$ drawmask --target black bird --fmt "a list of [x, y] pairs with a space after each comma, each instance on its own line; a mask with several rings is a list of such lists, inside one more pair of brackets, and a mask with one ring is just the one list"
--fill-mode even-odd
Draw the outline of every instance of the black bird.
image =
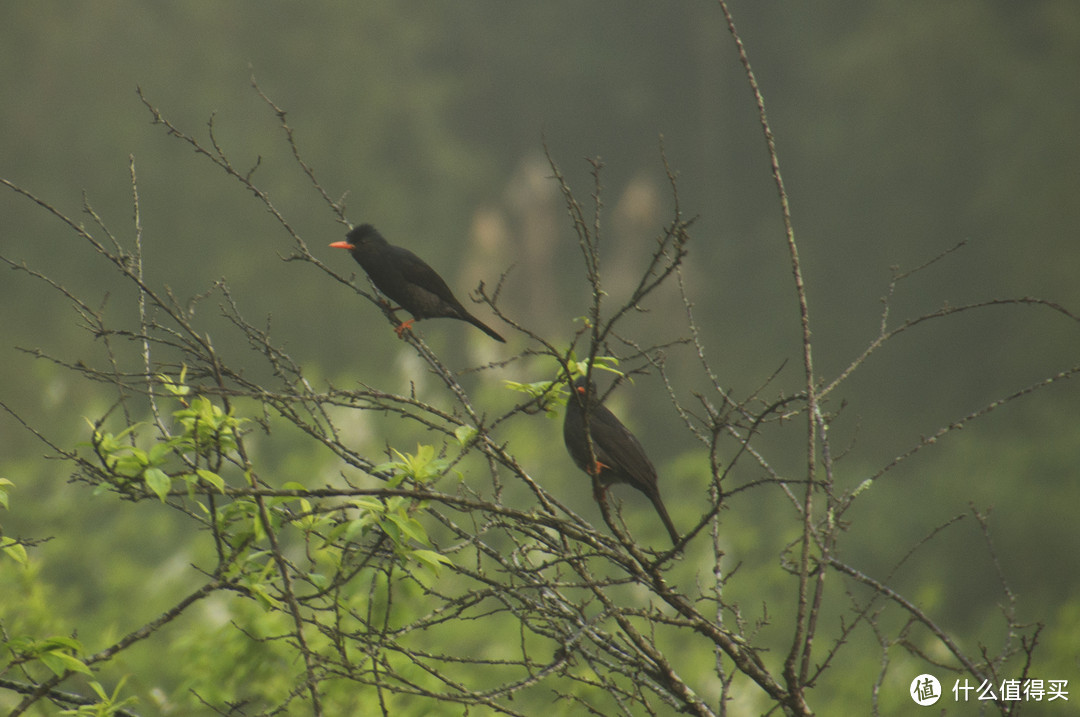
[[347, 233], [347, 240], [330, 243], [330, 247], [348, 249], [376, 286], [384, 295], [410, 313], [413, 318], [403, 323], [395, 329], [399, 336], [417, 320], [442, 317], [458, 319], [471, 323], [499, 342], [505, 342], [504, 338], [467, 311], [457, 299], [441, 276], [424, 261], [407, 249], [389, 244], [371, 224], [361, 224]]
[[[611, 484], [626, 483], [642, 492], [650, 499], [664, 524], [674, 544], [678, 544], [680, 537], [665, 508], [658, 489], [656, 471], [639, 441], [610, 410], [600, 404], [594, 386], [590, 385], [586, 395], [586, 381], [584, 377], [575, 380], [567, 406], [563, 430], [564, 441], [568, 452], [577, 466], [598, 481], [599, 491], [595, 496], [598, 502], [604, 499], [603, 493]], [[589, 406], [589, 428], [596, 464], [591, 466], [585, 431], [585, 415], [583, 407], [587, 399]]]

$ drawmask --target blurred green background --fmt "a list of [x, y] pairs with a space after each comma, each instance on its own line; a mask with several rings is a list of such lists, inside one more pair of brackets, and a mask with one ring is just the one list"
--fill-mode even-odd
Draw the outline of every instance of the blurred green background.
[[[344, 232], [295, 164], [274, 116], [249, 85], [250, 74], [287, 114], [304, 157], [333, 197], [346, 193], [350, 222], [370, 222], [441, 270], [459, 295], [513, 266], [503, 303], [510, 314], [565, 343], [588, 300], [575, 239], [542, 153], [542, 136], [583, 202], [592, 191], [585, 156], [604, 159], [605, 265], [613, 294], [627, 290], [672, 206], [659, 151], [660, 135], [679, 181], [682, 210], [696, 216], [687, 276], [710, 359], [725, 385], [744, 396], [788, 359], [778, 384], [793, 390], [800, 379], [797, 313], [777, 202], [754, 102], [716, 4], [635, 2], [437, 3], [375, 1], [366, 3], [4, 2], [0, 8], [0, 174], [79, 218], [83, 195], [124, 243], [133, 236], [128, 154], [136, 159], [148, 277], [187, 298], [223, 277], [253, 324], [271, 314], [274, 337], [316, 377], [404, 384], [406, 351], [373, 308], [303, 264], [282, 262], [291, 239], [241, 187], [151, 122], [136, 86], [176, 125], [204, 139], [207, 120], [238, 168], [261, 163], [255, 177], [316, 253], [341, 272], [355, 271], [348, 256], [324, 247]], [[767, 102], [803, 259], [820, 376], [831, 380], [875, 336], [892, 265], [909, 270], [966, 239], [967, 247], [901, 285], [891, 311], [895, 322], [950, 304], [1033, 295], [1080, 311], [1080, 82], [1080, 6], [1069, 0], [1022, 3], [734, 3], [733, 11]], [[992, 529], [1002, 567], [1026, 620], [1046, 622], [1047, 651], [1035, 677], [1080, 680], [1075, 636], [1080, 630], [1080, 568], [1075, 511], [1080, 504], [1077, 387], [1066, 383], [1022, 399], [896, 469], [855, 509], [844, 558], [880, 575], [935, 525], [973, 505], [993, 508]], [[833, 439], [850, 450], [840, 480], [851, 487], [932, 432], [996, 399], [1080, 362], [1078, 325], [1044, 309], [1005, 307], [931, 323], [892, 342], [838, 392], [848, 403]], [[17, 515], [3, 515], [6, 534], [58, 535], [45, 550], [61, 604], [108, 624], [124, 611], [106, 606], [114, 588], [146, 569], [181, 580], [191, 556], [177, 553], [165, 508], [147, 525], [70, 486], [63, 465], [42, 460], [43, 447], [7, 415], [0, 417], [0, 475], [15, 481]], [[85, 421], [107, 407], [106, 393], [14, 347], [35, 348], [76, 361], [101, 355], [67, 303], [24, 274], [6, 271], [0, 285], [0, 399], [64, 446], [86, 438]], [[104, 300], [118, 323], [135, 320], [130, 291], [63, 226], [25, 198], [0, 191], [0, 254], [47, 273], [93, 303]], [[1003, 598], [972, 522], [921, 552], [919, 568], [896, 579], [948, 626], [975, 635]], [[618, 395], [618, 405], [655, 459], [676, 523], [698, 515], [701, 448], [686, 435], [657, 381], [644, 379]], [[790, 588], [771, 567], [792, 519], [756, 493], [735, 498], [725, 516], [735, 557], [767, 567], [779, 595]], [[550, 489], [569, 497], [581, 491], [553, 422], [520, 451], [551, 471]], [[433, 321], [422, 330], [436, 348], [483, 361], [503, 355], [470, 327]], [[663, 293], [635, 325], [643, 342], [670, 340], [684, 333], [675, 296]], [[201, 308], [220, 348], [237, 364], [263, 368], [206, 303]], [[683, 398], [706, 385], [689, 351], [674, 351], [670, 365]], [[116, 556], [116, 574], [104, 574], [89, 556], [105, 550]], [[570, 502], [594, 518], [588, 494]], [[492, 388], [491, 401], [513, 400]]]

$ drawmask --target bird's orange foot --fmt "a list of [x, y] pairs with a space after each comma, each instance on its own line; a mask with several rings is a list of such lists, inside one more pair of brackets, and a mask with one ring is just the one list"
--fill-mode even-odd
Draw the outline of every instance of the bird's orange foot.
[[399, 338], [403, 338], [403, 333], [407, 330], [411, 330], [414, 323], [416, 319], [409, 319], [395, 327], [395, 332]]
[[594, 499], [599, 503], [605, 501], [607, 496], [607, 490], [609, 486], [600, 480], [600, 473], [609, 467], [597, 460], [593, 471], [589, 472], [593, 479]]
[[598, 476], [605, 470], [609, 469], [609, 466], [597, 460], [593, 466], [592, 470], [587, 471], [589, 475]]

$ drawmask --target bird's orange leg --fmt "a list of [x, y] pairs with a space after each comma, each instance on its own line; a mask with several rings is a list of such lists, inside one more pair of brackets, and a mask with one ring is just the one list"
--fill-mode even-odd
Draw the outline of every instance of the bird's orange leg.
[[610, 467], [597, 460], [589, 474], [593, 477], [594, 499], [599, 503], [605, 501], [608, 486], [604, 484], [600, 481], [600, 476], [601, 472]]
[[403, 333], [407, 330], [411, 330], [414, 323], [416, 319], [410, 319], [405, 321], [400, 324], [394, 329], [396, 334], [397, 334], [398, 338], [403, 338]]

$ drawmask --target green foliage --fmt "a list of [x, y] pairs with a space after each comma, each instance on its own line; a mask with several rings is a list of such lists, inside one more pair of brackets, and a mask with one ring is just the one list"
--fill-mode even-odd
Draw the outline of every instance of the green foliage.
[[24, 636], [7, 639], [2, 643], [4, 648], [9, 651], [14, 662], [23, 663], [38, 661], [56, 675], [62, 675], [69, 671], [90, 674], [90, 670], [83, 660], [76, 656], [84, 650], [83, 646], [77, 639], [55, 636], [42, 639]]
[[[15, 539], [3, 536], [2, 524], [0, 524], [0, 549], [4, 554], [24, 567], [28, 565], [28, 559], [26, 550], [24, 545]], [[10, 480], [4, 478], [0, 478], [0, 509], [7, 510], [10, 506], [9, 489], [15, 486]]]
[[25, 567], [27, 565], [28, 558], [25, 547], [13, 538], [7, 537], [0, 537], [0, 547], [7, 556], [13, 559], [21, 565]]
[[[559, 409], [566, 403], [567, 394], [563, 390], [567, 384], [565, 377], [561, 375], [555, 379], [526, 383], [504, 380], [504, 384], [509, 390], [525, 394], [537, 402], [549, 418], [555, 418], [560, 414]], [[585, 360], [578, 360], [572, 348], [568, 353], [567, 368], [570, 373], [570, 380], [587, 375], [589, 362]], [[603, 371], [619, 376], [625, 375], [617, 368], [619, 360], [612, 356], [596, 356], [593, 360], [593, 370]]]
[[0, 508], [7, 510], [9, 507], [9, 489], [15, 485], [11, 481], [5, 478], [0, 478]]
[[478, 434], [476, 427], [465, 425], [457, 427], [454, 431], [455, 437], [462, 447], [468, 447], [476, 437]]
[[121, 693], [127, 681], [127, 677], [121, 677], [111, 693], [107, 692], [100, 682], [93, 680], [89, 681], [88, 685], [99, 698], [98, 703], [91, 705], [84, 705], [72, 710], [65, 710], [59, 713], [63, 715], [73, 715], [79, 717], [109, 717], [118, 713], [124, 708], [138, 702], [137, 698], [130, 696], [121, 698]]
[[[428, 501], [406, 495], [358, 496], [345, 501], [323, 501], [307, 496], [308, 488], [298, 482], [283, 483], [278, 494], [263, 496], [248, 489], [259, 484], [256, 464], [243, 471], [241, 484], [230, 488], [221, 477], [221, 469], [191, 468], [196, 465], [229, 467], [236, 464], [236, 452], [246, 418], [210, 399], [188, 384], [185, 370], [176, 377], [158, 376], [167, 397], [181, 405], [172, 412], [177, 432], [149, 438], [146, 422], [136, 422], [114, 433], [91, 421], [90, 455], [78, 460], [83, 477], [96, 486], [95, 495], [115, 492], [133, 501], [149, 498], [179, 506], [186, 499], [221, 545], [216, 577], [238, 599], [213, 601], [241, 630], [184, 630], [179, 641], [173, 640], [168, 652], [187, 656], [177, 668], [178, 681], [164, 705], [188, 703], [187, 691], [209, 702], [224, 702], [246, 693], [259, 704], [272, 704], [288, 699], [289, 683], [275, 678], [290, 668], [292, 649], [277, 637], [288, 631], [293, 608], [288, 602], [279, 549], [300, 550], [307, 560], [298, 562], [290, 577], [316, 594], [332, 595], [338, 610], [352, 611], [371, 601], [373, 587], [396, 592], [415, 590], [417, 576], [437, 577], [453, 561], [434, 549], [423, 520]], [[90, 672], [81, 658], [83, 644], [70, 638], [36, 637], [26, 634], [5, 641], [9, 664], [40, 665], [57, 675]], [[439, 455], [433, 445], [418, 445], [414, 453], [393, 450], [394, 460], [371, 468], [388, 489], [427, 489], [453, 469], [453, 460]], [[121, 697], [122, 676], [110, 694], [99, 680], [90, 685], [99, 702], [73, 708], [68, 715], [113, 714], [131, 701]], [[373, 568], [356, 569], [362, 546], [387, 545], [395, 563], [403, 569], [392, 578]], [[6, 538], [4, 548], [11, 557], [28, 566], [24, 547]], [[326, 640], [313, 633], [307, 637], [312, 650], [332, 649]], [[475, 439], [475, 429], [458, 433], [464, 449]], [[304, 607], [305, 619], [319, 621], [322, 610]], [[0, 493], [6, 506], [10, 481], [0, 481]], [[184, 481], [186, 491], [171, 490], [176, 480]]]
[[523, 383], [510, 380], [504, 380], [504, 385], [509, 389], [526, 395], [538, 402], [549, 418], [555, 418], [558, 414], [558, 409], [565, 401], [565, 397], [560, 395], [564, 381], [557, 380], [547, 380], [529, 383]]
[[[104, 469], [99, 490], [114, 489], [129, 493], [140, 483], [164, 503], [172, 489], [174, 478], [184, 481], [191, 496], [202, 481], [222, 493], [226, 482], [217, 472], [204, 468], [188, 469], [199, 464], [220, 465], [225, 457], [235, 452], [237, 436], [246, 419], [236, 419], [231, 408], [227, 410], [203, 395], [190, 398], [191, 388], [185, 384], [186, 366], [175, 380], [163, 374], [158, 375], [160, 383], [181, 406], [172, 413], [180, 430], [177, 434], [158, 437], [147, 449], [139, 448], [139, 429], [147, 427], [145, 423], [136, 423], [115, 434], [101, 429], [99, 425], [87, 420], [92, 429], [92, 441], [80, 445], [91, 447]], [[172, 464], [171, 473], [163, 469]]]
[[443, 475], [450, 466], [450, 462], [443, 458], [436, 458], [434, 446], [428, 445], [418, 445], [417, 452], [413, 454], [402, 453], [396, 449], [391, 449], [399, 460], [384, 463], [375, 467], [375, 472], [389, 473], [391, 476], [388, 482], [388, 487], [398, 487], [404, 480], [408, 479], [418, 486], [426, 484]]

